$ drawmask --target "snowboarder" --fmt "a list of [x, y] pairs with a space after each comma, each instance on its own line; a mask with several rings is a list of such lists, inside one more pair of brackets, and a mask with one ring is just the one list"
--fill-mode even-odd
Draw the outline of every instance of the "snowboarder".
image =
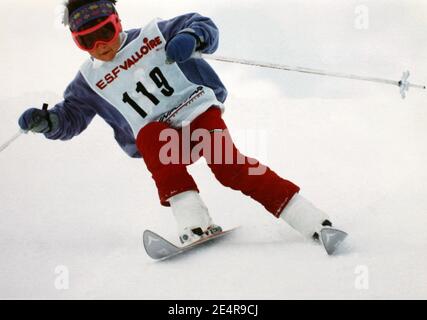
[[[187, 166], [203, 156], [219, 182], [252, 198], [264, 206], [266, 210], [278, 218], [282, 218], [305, 237], [322, 240], [321, 231], [332, 227], [329, 217], [299, 194], [300, 188], [292, 182], [284, 179], [256, 160], [242, 155], [235, 146], [222, 117], [227, 91], [217, 74], [205, 60], [196, 57], [195, 53], [213, 54], [218, 46], [218, 30], [212, 20], [197, 13], [186, 14], [169, 20], [155, 20], [142, 28], [124, 31], [113, 0], [69, 0], [66, 4], [65, 22], [69, 27], [75, 44], [90, 55], [64, 93], [64, 99], [51, 110], [31, 108], [25, 111], [18, 120], [21, 129], [43, 134], [48, 139], [69, 140], [85, 130], [96, 114], [101, 117], [114, 129], [114, 136], [121, 148], [131, 157], [143, 159], [157, 187], [161, 206], [171, 206], [177, 225], [179, 238], [183, 244], [188, 244], [221, 230], [213, 221], [201, 197], [196, 183], [187, 171]], [[206, 137], [202, 148], [197, 144]], [[171, 160], [178, 151], [178, 157]]]

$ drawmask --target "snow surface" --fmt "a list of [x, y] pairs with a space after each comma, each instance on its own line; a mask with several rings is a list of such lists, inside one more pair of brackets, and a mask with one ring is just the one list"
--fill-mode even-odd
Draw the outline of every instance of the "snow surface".
[[[412, 89], [407, 100], [401, 101], [397, 88], [384, 85], [306, 75], [212, 62], [230, 91], [224, 116], [242, 152], [258, 157], [280, 174], [302, 186], [302, 194], [331, 215], [336, 225], [348, 231], [351, 236], [344, 251], [338, 256], [328, 257], [321, 247], [303, 239], [282, 221], [277, 221], [258, 204], [240, 194], [221, 186], [202, 162], [190, 168], [216, 221], [226, 227], [241, 225], [240, 231], [220, 244], [170, 262], [156, 263], [147, 257], [142, 246], [142, 231], [149, 228], [175, 240], [175, 228], [170, 209], [159, 206], [154, 185], [142, 160], [129, 159], [114, 142], [111, 129], [98, 117], [81, 136], [69, 142], [48, 141], [39, 135], [23, 136], [0, 155], [0, 299], [53, 299], [290, 299], [336, 299], [427, 298], [427, 143], [426, 92]], [[221, 55], [396, 79], [407, 69], [412, 70], [414, 83], [427, 83], [426, 30], [427, 3], [421, 0], [403, 1], [310, 1], [236, 0], [146, 1], [128, 0], [117, 3], [126, 29], [141, 26], [155, 17], [169, 18], [186, 12], [197, 11], [214, 19], [221, 30]], [[74, 45], [65, 29], [55, 23], [56, 0], [2, 0], [0, 19], [1, 54], [0, 95], [1, 116], [0, 137], [2, 142], [18, 131], [17, 118], [26, 107], [58, 102], [68, 82], [72, 80], [85, 56]], [[370, 25], [366, 31], [355, 28], [356, 7], [365, 4], [370, 12]], [[57, 266], [66, 266], [69, 272], [69, 290], [59, 290], [54, 286], [59, 276]], [[357, 287], [359, 270], [368, 270], [369, 289]]]

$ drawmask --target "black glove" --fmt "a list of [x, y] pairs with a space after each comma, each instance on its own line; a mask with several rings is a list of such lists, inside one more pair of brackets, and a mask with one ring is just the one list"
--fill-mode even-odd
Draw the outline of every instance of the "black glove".
[[46, 110], [48, 109], [46, 104], [41, 111], [41, 109], [31, 108], [25, 111], [20, 117], [18, 122], [21, 129], [25, 131], [31, 131], [37, 133], [48, 133], [57, 129], [59, 124], [59, 120], [57, 115]]

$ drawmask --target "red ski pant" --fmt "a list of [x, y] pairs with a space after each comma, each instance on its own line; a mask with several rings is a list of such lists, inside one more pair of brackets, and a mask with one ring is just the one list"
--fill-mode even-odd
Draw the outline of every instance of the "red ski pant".
[[162, 122], [153, 122], [142, 128], [137, 137], [137, 146], [157, 186], [161, 204], [169, 207], [168, 198], [183, 192], [192, 190], [198, 191], [197, 185], [187, 170], [187, 166], [196, 161], [202, 156], [206, 158], [208, 165], [219, 182], [225, 186], [237, 190], [259, 202], [274, 216], [279, 217], [282, 211], [291, 198], [299, 191], [299, 187], [292, 183], [280, 177], [269, 168], [263, 165], [255, 159], [244, 156], [238, 150], [234, 144], [224, 121], [221, 116], [220, 108], [212, 107], [198, 117], [187, 127], [180, 129], [174, 129]]

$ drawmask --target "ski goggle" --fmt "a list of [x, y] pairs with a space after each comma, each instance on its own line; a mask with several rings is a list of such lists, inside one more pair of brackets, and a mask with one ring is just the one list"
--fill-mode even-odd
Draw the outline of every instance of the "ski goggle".
[[88, 29], [81, 31], [72, 32], [73, 39], [79, 48], [85, 51], [90, 51], [94, 49], [98, 44], [109, 44], [116, 41], [122, 31], [122, 26], [119, 18], [117, 14], [111, 14], [107, 19], [92, 27]]

